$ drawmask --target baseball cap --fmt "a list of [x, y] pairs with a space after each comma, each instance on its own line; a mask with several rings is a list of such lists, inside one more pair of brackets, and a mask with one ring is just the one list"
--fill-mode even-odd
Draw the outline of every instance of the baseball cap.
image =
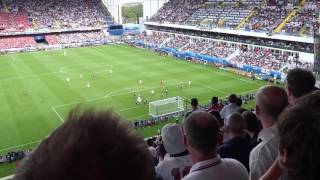
[[180, 126], [176, 124], [167, 124], [162, 128], [161, 132], [163, 144], [166, 151], [168, 153], [172, 155], [178, 154], [183, 152], [187, 149], [186, 148], [183, 141], [183, 136], [182, 131]]

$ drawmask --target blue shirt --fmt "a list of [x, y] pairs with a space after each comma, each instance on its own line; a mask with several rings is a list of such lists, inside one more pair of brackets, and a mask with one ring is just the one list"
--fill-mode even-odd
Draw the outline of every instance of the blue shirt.
[[250, 141], [246, 138], [241, 136], [237, 137], [235, 137], [229, 140], [223, 144], [218, 148], [219, 155], [223, 158], [230, 158], [235, 159], [239, 161], [245, 166], [248, 171], [249, 169], [249, 157], [251, 149]]

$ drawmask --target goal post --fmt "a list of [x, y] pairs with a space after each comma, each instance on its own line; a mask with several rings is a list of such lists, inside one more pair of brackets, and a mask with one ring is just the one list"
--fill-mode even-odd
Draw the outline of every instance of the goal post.
[[173, 98], [169, 98], [151, 102], [149, 104], [149, 115], [153, 117], [157, 117], [173, 113], [184, 111], [184, 106], [183, 102], [184, 102], [183, 98], [179, 97], [171, 97]]

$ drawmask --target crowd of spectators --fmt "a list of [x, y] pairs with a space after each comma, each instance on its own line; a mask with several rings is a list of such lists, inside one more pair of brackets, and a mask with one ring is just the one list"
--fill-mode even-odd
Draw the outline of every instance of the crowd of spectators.
[[255, 49], [257, 50], [253, 50], [245, 51], [241, 52], [239, 56], [237, 56], [230, 61], [234, 63], [234, 64], [238, 64], [236, 63], [250, 65], [256, 67], [260, 67], [271, 70], [275, 71], [279, 71], [282, 67], [286, 66], [289, 61], [290, 57], [292, 60], [292, 56], [284, 55], [273, 54], [267, 50], [263, 50]]
[[89, 32], [82, 32], [66, 33], [62, 33], [54, 35], [48, 35], [47, 34], [46, 39], [49, 45], [62, 44], [84, 43], [89, 42], [98, 42], [106, 40], [106, 38], [103, 32], [101, 31], [91, 31]]
[[199, 37], [210, 38], [216, 40], [220, 40], [229, 41], [248, 44], [263, 46], [296, 51], [312, 53], [314, 53], [314, 44], [312, 43], [305, 43], [290, 41], [263, 38], [244, 36], [228, 34], [217, 33], [213, 32], [209, 32], [193, 30], [189, 30], [176, 28], [167, 27], [149, 26], [148, 25], [148, 29], [158, 31], [164, 31], [162, 32], [181, 34], [195, 36]]
[[178, 0], [170, 0], [162, 6], [160, 10], [149, 20], [154, 21], [156, 21], [162, 23], [176, 23], [178, 24], [186, 22], [189, 17], [197, 10], [204, 1], [205, 0], [182, 0], [184, 1]]
[[36, 42], [32, 36], [10, 36], [6, 37], [1, 37], [0, 40], [0, 49], [5, 49], [22, 48], [35, 47], [37, 43]]
[[[319, 16], [318, 12], [320, 8], [319, 1], [312, 0], [308, 1], [303, 5], [296, 1], [288, 1], [283, 4], [275, 3], [264, 3], [261, 1], [238, 1], [240, 2], [212, 0], [207, 1], [195, 0], [181, 1], [175, 0], [171, 0], [164, 5], [150, 20], [155, 22], [188, 25], [210, 28], [218, 27], [236, 29], [243, 20], [248, 17], [247, 21], [241, 29], [266, 32], [270, 35], [289, 14], [293, 9], [297, 9], [297, 13], [293, 15], [290, 21], [286, 23], [282, 31], [288, 34], [297, 35], [312, 34], [314, 30], [319, 28], [318, 19], [319, 21]], [[254, 15], [250, 13], [254, 11]]]
[[[69, 1], [57, 0], [47, 0], [43, 1], [39, 0], [7, 0], [3, 2], [5, 2], [8, 7], [9, 13], [5, 13], [12, 18], [17, 14], [22, 14], [17, 18], [25, 20], [23, 22], [19, 21], [15, 21], [23, 25], [22, 29], [23, 28], [28, 28], [32, 23], [32, 29], [36, 30], [70, 29], [86, 28], [99, 27], [106, 24], [110, 14], [104, 6], [101, 1], [97, 0], [92, 0], [88, 1], [84, 0], [73, 0]], [[3, 26], [7, 27], [8, 24], [4, 24]]]
[[314, 31], [317, 25], [318, 25], [317, 21], [319, 17], [319, 15], [318, 11], [320, 8], [320, 2], [318, 1], [308, 1], [303, 8], [299, 9], [296, 15], [292, 17], [292, 19], [285, 25], [283, 30], [282, 31], [282, 32], [299, 35], [300, 34], [307, 34], [311, 35]]
[[5, 12], [0, 12], [0, 32], [23, 32], [27, 30], [31, 27], [31, 24], [28, 19], [27, 13], [23, 11], [14, 11], [9, 13]]
[[145, 44], [152, 44], [158, 47], [166, 47], [173, 48], [179, 51], [190, 52], [205, 55], [212, 57], [224, 59], [228, 61], [233, 65], [237, 65], [239, 67], [245, 65], [250, 65], [254, 67], [258, 67], [266, 70], [267, 71], [280, 71], [285, 72], [296, 67], [300, 67], [305, 68], [312, 69], [312, 66], [310, 62], [306, 62], [298, 59], [291, 54], [286, 52], [282, 54], [276, 53], [267, 48], [256, 47], [248, 50], [247, 46], [240, 45], [236, 45], [229, 42], [197, 37], [190, 36], [178, 34], [174, 34], [154, 31], [148, 35], [139, 34], [133, 39], [137, 40], [144, 41]]
[[273, 29], [277, 28], [280, 23], [285, 19], [288, 14], [292, 9], [293, 8], [289, 6], [285, 7], [270, 6], [266, 6], [258, 10], [258, 12], [253, 16], [250, 19], [245, 25], [244, 28], [248, 30], [253, 30], [269, 32], [275, 30]]
[[165, 46], [173, 48], [178, 49], [178, 50], [186, 45], [190, 42], [190, 37], [186, 36], [178, 35], [173, 35], [172, 39], [163, 45]]

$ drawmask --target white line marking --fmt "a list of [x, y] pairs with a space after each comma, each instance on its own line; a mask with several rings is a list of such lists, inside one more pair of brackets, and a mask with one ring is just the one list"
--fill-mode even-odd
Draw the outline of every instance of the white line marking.
[[39, 143], [41, 140], [37, 140], [39, 141], [35, 141], [23, 144], [15, 146], [14, 146], [7, 148], [1, 149], [0, 152], [1, 152], [13, 149], [25, 146]]
[[[133, 91], [121, 93], [117, 93], [120, 92], [128, 90], [132, 90], [136, 89], [140, 91], [145, 91], [153, 89], [158, 89], [163, 88], [159, 86], [155, 86], [153, 87], [134, 87], [126, 88], [114, 91], [109, 92], [109, 93], [104, 96], [95, 98], [89, 99], [82, 101], [78, 101], [64, 104], [60, 105], [56, 105], [52, 107], [57, 108], [72, 105], [78, 104], [86, 102], [90, 102], [102, 99], [105, 99], [116, 96], [128, 94], [133, 92]], [[179, 85], [181, 83], [179, 83], [175, 84], [168, 85], [165, 87], [170, 87]]]
[[12, 175], [8, 176], [0, 178], [0, 180], [9, 180], [13, 178], [14, 176], [15, 175]]
[[51, 108], [59, 118], [61, 122], [64, 122], [64, 120], [61, 116], [56, 110], [55, 107], [52, 106]]

